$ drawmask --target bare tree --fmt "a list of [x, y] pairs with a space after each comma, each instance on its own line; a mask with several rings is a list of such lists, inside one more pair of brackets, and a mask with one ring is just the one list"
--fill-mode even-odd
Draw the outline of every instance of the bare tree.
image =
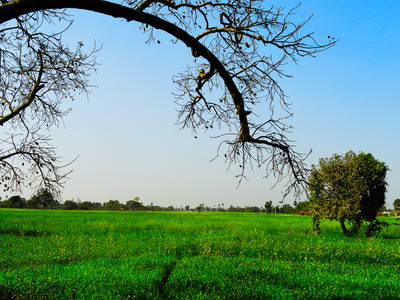
[[[285, 94], [278, 82], [280, 77], [292, 77], [283, 71], [283, 66], [289, 61], [295, 62], [301, 57], [312, 56], [333, 46], [336, 41], [330, 37], [324, 44], [319, 44], [313, 37], [313, 33], [302, 33], [309, 19], [298, 24], [291, 21], [298, 8], [288, 9], [274, 6], [268, 7], [260, 1], [246, 0], [177, 1], [165, 0], [140, 0], [116, 2], [97, 0], [23, 0], [4, 3], [0, 7], [0, 23], [6, 24], [2, 32], [10, 31], [17, 32], [7, 40], [1, 39], [5, 49], [19, 45], [17, 33], [25, 37], [25, 49], [30, 55], [30, 63], [20, 64], [21, 68], [1, 87], [5, 105], [3, 110], [15, 111], [7, 107], [13, 96], [14, 88], [24, 87], [18, 95], [19, 111], [6, 119], [4, 114], [2, 124], [13, 119], [12, 125], [27, 128], [26, 119], [29, 114], [24, 112], [29, 107], [31, 116], [36, 117], [39, 110], [40, 121], [33, 122], [33, 131], [40, 142], [35, 151], [41, 151], [41, 157], [51, 158], [46, 161], [52, 174], [58, 174], [52, 159], [56, 158], [52, 148], [42, 147], [48, 138], [36, 135], [43, 124], [56, 124], [67, 111], [58, 110], [63, 97], [69, 97], [74, 88], [84, 92], [87, 86], [86, 77], [94, 66], [94, 60], [82, 53], [80, 46], [72, 52], [62, 44], [58, 35], [45, 36], [50, 42], [43, 42], [39, 19], [50, 21], [61, 17], [65, 20], [65, 11], [59, 9], [74, 8], [83, 9], [141, 23], [141, 29], [149, 35], [149, 42], [156, 41], [154, 29], [164, 30], [189, 48], [195, 60], [186, 70], [176, 76], [174, 80], [178, 87], [176, 102], [179, 107], [178, 124], [193, 130], [221, 127], [224, 131], [225, 156], [228, 163], [238, 163], [241, 168], [240, 179], [244, 178], [247, 167], [266, 167], [266, 176], [273, 175], [279, 181], [288, 175], [286, 194], [292, 191], [297, 194], [303, 191], [307, 176], [304, 161], [306, 156], [295, 151], [293, 143], [288, 137], [291, 129], [286, 120], [292, 116]], [[13, 176], [7, 175], [17, 187], [19, 179], [27, 174], [10, 161], [7, 165]], [[41, 159], [37, 163], [31, 150], [27, 155], [39, 171], [41, 180], [49, 177], [40, 168]], [[14, 136], [5, 141], [17, 153]], [[276, 116], [276, 104], [283, 108], [284, 115]], [[13, 68], [1, 62], [4, 75]], [[8, 21], [17, 20], [17, 28], [11, 30]], [[62, 177], [55, 176], [48, 184], [59, 183]], [[14, 57], [15, 63], [24, 61], [23, 54]], [[31, 135], [25, 144], [32, 146]], [[74, 74], [73, 80], [68, 79], [69, 74]], [[57, 58], [60, 54], [62, 58], [62, 65]], [[265, 105], [264, 109], [256, 108]]]
[[86, 93], [88, 85], [87, 77], [94, 68], [95, 64], [92, 52], [86, 55], [82, 51], [83, 44], [78, 44], [73, 51], [63, 44], [61, 40], [61, 32], [48, 34], [41, 31], [41, 27], [51, 24], [55, 18], [61, 21], [67, 21], [64, 13], [48, 11], [42, 13], [32, 13], [19, 17], [0, 29], [0, 124], [5, 130], [4, 136], [0, 141], [2, 147], [0, 151], [0, 176], [5, 191], [11, 191], [20, 190], [22, 185], [32, 185], [36, 187], [46, 187], [53, 192], [58, 193], [65, 177], [54, 147], [50, 145], [50, 137], [44, 132], [54, 126], [59, 126], [62, 119], [70, 110], [62, 107], [62, 102], [66, 100], [74, 100], [75, 93]]

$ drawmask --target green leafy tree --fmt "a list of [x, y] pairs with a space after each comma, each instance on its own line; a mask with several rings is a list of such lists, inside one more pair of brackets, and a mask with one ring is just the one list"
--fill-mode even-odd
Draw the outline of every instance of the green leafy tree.
[[258, 213], [261, 211], [259, 207], [255, 206], [249, 206], [251, 207], [246, 207], [245, 210], [245, 212]]
[[18, 196], [13, 196], [8, 199], [4, 201], [0, 202], [0, 207], [7, 208], [22, 208], [26, 207], [26, 200], [17, 195]]
[[27, 201], [26, 206], [27, 208], [31, 208], [36, 209], [42, 208], [42, 205], [39, 199], [36, 195], [34, 195]]
[[282, 205], [282, 206], [279, 211], [280, 213], [293, 214], [295, 211], [293, 207], [289, 204], [286, 204]]
[[69, 210], [77, 210], [78, 208], [78, 203], [74, 202], [76, 201], [70, 200], [66, 200], [64, 203], [64, 209]]
[[42, 188], [36, 193], [36, 197], [35, 201], [40, 204], [40, 206], [46, 209], [49, 208], [53, 208], [58, 206], [58, 202], [55, 199], [52, 193], [46, 188]]
[[138, 210], [143, 207], [143, 203], [138, 201], [141, 199], [139, 198], [141, 197], [136, 197], [132, 200], [130, 200], [126, 202], [126, 207], [131, 210]]
[[175, 210], [174, 206], [168, 206], [168, 208], [167, 206], [165, 210], [168, 211], [174, 211]]
[[197, 206], [196, 209], [198, 213], [202, 212], [205, 208], [204, 209], [204, 204], [201, 204]]
[[302, 215], [306, 215], [309, 214], [309, 209], [310, 211], [309, 205], [309, 201], [300, 201], [295, 203], [295, 209], [294, 207], [295, 213], [297, 213]]
[[393, 206], [395, 210], [400, 210], [400, 199], [398, 198], [399, 199], [395, 199], [393, 203]]
[[96, 204], [92, 202], [88, 201], [85, 201], [77, 204], [77, 208], [80, 210], [89, 210], [96, 209]]
[[121, 204], [120, 204], [118, 200], [109, 200], [108, 202], [104, 204], [104, 209], [107, 210], [120, 210], [124, 208], [125, 207]]
[[[366, 223], [366, 235], [370, 236], [378, 232], [387, 223], [377, 221], [376, 216], [379, 209], [385, 204], [386, 180], [386, 175], [388, 168], [384, 163], [377, 160], [370, 153], [366, 154], [362, 152], [358, 155], [350, 151], [343, 156], [335, 154], [330, 158], [321, 158], [317, 167], [313, 165], [309, 179], [310, 187], [310, 210], [313, 217], [313, 228], [319, 235], [320, 231], [320, 220], [326, 219], [339, 221], [344, 235], [349, 236], [357, 233], [363, 223]], [[351, 228], [346, 228], [346, 221], [350, 224]]]
[[[15, 190], [29, 184], [47, 188], [57, 194], [65, 178], [60, 161], [43, 130], [60, 123], [69, 110], [64, 108], [64, 99], [74, 99], [77, 94], [86, 92], [89, 86], [88, 77], [97, 65], [93, 55], [96, 51], [85, 53], [82, 43], [69, 46], [64, 43], [63, 32], [71, 25], [73, 17], [67, 9], [81, 9], [140, 24], [140, 30], [149, 36], [149, 42], [161, 43], [155, 36], [158, 30], [170, 35], [174, 43], [188, 49], [194, 58], [183, 72], [173, 78], [177, 85], [178, 123], [184, 128], [188, 127], [195, 131], [219, 126], [228, 130], [221, 135], [231, 138], [223, 142], [226, 147], [225, 156], [228, 163], [238, 163], [240, 180], [244, 178], [246, 166], [265, 166], [267, 175], [275, 176], [277, 180], [288, 178], [287, 192], [301, 192], [304, 188], [307, 174], [304, 161], [307, 156], [295, 151], [295, 146], [289, 138], [291, 126], [285, 122], [291, 116], [290, 105], [278, 79], [292, 77], [283, 69], [288, 62], [295, 62], [304, 57], [312, 57], [334, 45], [337, 41], [329, 36], [324, 42], [317, 42], [313, 32], [304, 32], [308, 19], [303, 22], [293, 21], [298, 6], [291, 9], [251, 0], [169, 1], [155, 0], [22, 0], [2, 0], [0, 6], [1, 87], [0, 123], [6, 131], [8, 138], [1, 140], [0, 157], [0, 176], [4, 190]], [[278, 112], [274, 108], [274, 101], [284, 108]], [[262, 116], [254, 112], [266, 111]]]
[[265, 209], [263, 210], [267, 213], [271, 213], [273, 212], [273, 208], [272, 201], [266, 201], [265, 205], [264, 206]]

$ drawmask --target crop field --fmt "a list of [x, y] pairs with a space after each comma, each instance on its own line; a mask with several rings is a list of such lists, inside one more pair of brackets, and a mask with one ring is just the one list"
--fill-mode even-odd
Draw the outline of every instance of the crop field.
[[[270, 215], [264, 214], [203, 212], [199, 213], [181, 212], [79, 211], [3, 209], [0, 213], [0, 294], [2, 299], [233, 299], [400, 299], [400, 227], [392, 226], [377, 238], [354, 237], [348, 238], [343, 237], [338, 223], [326, 221], [321, 226], [323, 234], [319, 237], [307, 233], [310, 228], [310, 218], [305, 216]], [[385, 218], [390, 224], [395, 218]]]

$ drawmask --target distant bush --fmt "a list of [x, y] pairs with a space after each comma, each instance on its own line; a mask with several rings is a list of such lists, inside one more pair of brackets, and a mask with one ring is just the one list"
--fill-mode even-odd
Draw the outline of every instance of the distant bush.
[[258, 213], [261, 211], [259, 207], [253, 206], [249, 207], [247, 207], [245, 208], [245, 212]]
[[78, 203], [77, 203], [72, 200], [67, 200], [64, 202], [63, 209], [70, 210], [74, 210], [78, 209]]
[[26, 201], [25, 199], [20, 197], [21, 196], [13, 196], [8, 199], [4, 201], [0, 202], [0, 207], [3, 208], [25, 208], [26, 206]]
[[310, 212], [308, 211], [300, 211], [299, 214], [302, 215], [310, 215]]

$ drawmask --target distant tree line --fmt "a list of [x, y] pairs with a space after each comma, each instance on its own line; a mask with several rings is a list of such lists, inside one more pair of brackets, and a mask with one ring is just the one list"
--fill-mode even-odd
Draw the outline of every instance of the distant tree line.
[[[142, 211], [186, 211], [199, 212], [203, 211], [212, 212], [236, 212], [280, 214], [289, 214], [310, 215], [310, 205], [309, 201], [294, 202], [293, 206], [289, 204], [273, 205], [272, 201], [266, 201], [264, 207], [250, 206], [241, 207], [230, 205], [227, 209], [223, 203], [212, 207], [201, 204], [199, 206], [191, 208], [189, 205], [177, 207], [171, 206], [165, 207], [151, 204], [146, 206], [141, 202], [139, 197], [135, 197], [133, 200], [129, 200], [124, 204], [117, 200], [110, 200], [104, 203], [96, 202], [67, 200], [62, 203], [56, 201], [52, 194], [46, 189], [41, 189], [28, 200], [20, 196], [12, 196], [0, 202], [0, 208], [20, 208], [43, 209], [83, 210], [112, 210], [119, 211], [123, 210]], [[390, 213], [396, 215], [400, 208], [400, 199], [396, 199], [393, 204], [395, 210], [391, 211], [384, 206], [378, 211], [380, 215]]]
[[299, 213], [304, 214], [308, 214], [308, 202], [304, 202], [294, 203], [294, 207], [288, 204], [273, 206], [271, 201], [267, 201], [264, 207], [251, 206], [241, 207], [232, 205], [227, 208], [226, 209], [223, 203], [212, 207], [201, 204], [199, 206], [192, 208], [188, 205], [184, 207], [176, 207], [172, 206], [164, 207], [151, 203], [150, 205], [145, 205], [141, 202], [139, 197], [135, 197], [133, 200], [129, 200], [124, 204], [117, 200], [110, 200], [104, 203], [86, 201], [80, 202], [82, 201], [67, 200], [63, 203], [57, 202], [51, 192], [46, 189], [41, 189], [28, 200], [19, 196], [13, 196], [0, 202], [0, 208], [20, 208], [43, 209], [85, 210], [114, 210], [118, 211], [122, 210], [145, 211], [190, 211], [227, 212], [237, 212], [260, 213], [279, 213], [294, 214]]
[[274, 206], [271, 201], [267, 201], [263, 207], [253, 206], [248, 206], [242, 207], [238, 206], [234, 207], [232, 205], [225, 209], [223, 205], [224, 204], [212, 207], [202, 205], [202, 211], [206, 211], [229, 212], [238, 212], [259, 213], [294, 214], [299, 214], [299, 213], [307, 215], [309, 211], [308, 205], [308, 201], [300, 202], [298, 203], [295, 201], [293, 206], [289, 204], [278, 205]]
[[174, 210], [173, 207], [162, 208], [158, 206], [144, 206], [142, 202], [139, 202], [140, 198], [136, 197], [132, 200], [127, 201], [126, 204], [121, 203], [117, 200], [109, 200], [108, 202], [104, 203], [86, 201], [80, 202], [82, 201], [67, 200], [63, 203], [57, 201], [52, 193], [44, 188], [40, 190], [28, 200], [19, 196], [13, 196], [2, 201], [0, 201], [0, 208], [20, 208], [43, 209], [53, 209], [76, 210], [152, 210]]
[[52, 208], [56, 208], [60, 206], [59, 202], [56, 201], [52, 193], [46, 189], [42, 188], [34, 195], [28, 200], [17, 195], [11, 197], [3, 201], [0, 201], [0, 208], [31, 208], [36, 209], [45, 208], [43, 209]]

